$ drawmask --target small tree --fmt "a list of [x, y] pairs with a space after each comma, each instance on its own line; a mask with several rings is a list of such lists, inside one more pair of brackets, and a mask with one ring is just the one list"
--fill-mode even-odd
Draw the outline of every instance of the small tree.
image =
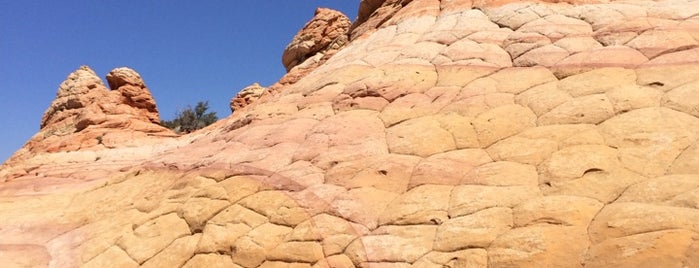
[[187, 106], [187, 108], [176, 112], [175, 119], [168, 121], [162, 121], [162, 125], [171, 129], [179, 133], [188, 133], [205, 127], [212, 124], [218, 120], [216, 112], [207, 112], [209, 108], [208, 101], [199, 101], [194, 108]]

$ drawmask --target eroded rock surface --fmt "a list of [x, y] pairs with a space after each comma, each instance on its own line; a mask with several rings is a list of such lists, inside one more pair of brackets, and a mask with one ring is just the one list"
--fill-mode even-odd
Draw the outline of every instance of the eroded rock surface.
[[[44, 114], [40, 124], [41, 128], [29, 141], [4, 164], [3, 170], [15, 175], [5, 175], [5, 180], [27, 173], [21, 166], [32, 159], [41, 159], [44, 155], [51, 159], [58, 153], [64, 152], [91, 151], [92, 156], [73, 161], [79, 162], [91, 158], [95, 161], [102, 159], [94, 152], [108, 149], [141, 147], [140, 151], [146, 148], [141, 144], [148, 144], [164, 142], [164, 137], [176, 137], [174, 133], [159, 125], [159, 114], [153, 97], [139, 74], [133, 70], [125, 67], [113, 69], [106, 77], [111, 89], [108, 89], [94, 71], [87, 66], [82, 66], [70, 74], [65, 81], [60, 84], [56, 97]], [[108, 158], [128, 158], [127, 154], [120, 157], [116, 155]], [[41, 166], [44, 160], [38, 161], [36, 165]]]
[[322, 52], [332, 50], [337, 50], [347, 42], [347, 34], [351, 23], [348, 17], [338, 11], [325, 8], [317, 8], [315, 15], [296, 35], [284, 51], [282, 58], [283, 65], [286, 67], [287, 71], [302, 63], [308, 59], [318, 54], [322, 57]]
[[287, 46], [282, 55], [282, 62], [287, 70], [287, 74], [280, 78], [278, 82], [270, 86], [267, 93], [276, 93], [284, 87], [295, 83], [314, 70], [323, 64], [333, 56], [349, 42], [349, 33], [351, 22], [347, 16], [338, 11], [325, 8], [318, 8], [315, 12], [314, 16], [294, 37]]
[[[355, 39], [312, 72], [206, 130], [162, 143], [142, 144], [128, 150], [75, 151], [37, 155], [0, 172], [0, 178], [13, 178], [0, 184], [1, 263], [57, 267], [118, 265], [126, 267], [196, 267], [217, 265], [233, 267], [699, 267], [699, 119], [696, 107], [699, 90], [699, 1], [622, 1], [604, 4], [593, 1], [459, 1], [415, 0], [391, 6], [395, 11]], [[128, 159], [115, 160], [122, 152], [130, 152]], [[108, 159], [109, 168], [93, 157]], [[98, 85], [89, 78], [83, 83]]]
[[244, 88], [237, 93], [236, 96], [231, 99], [230, 104], [231, 112], [233, 113], [237, 110], [239, 110], [249, 105], [253, 102], [259, 99], [268, 89], [262, 86], [257, 83], [251, 85]]

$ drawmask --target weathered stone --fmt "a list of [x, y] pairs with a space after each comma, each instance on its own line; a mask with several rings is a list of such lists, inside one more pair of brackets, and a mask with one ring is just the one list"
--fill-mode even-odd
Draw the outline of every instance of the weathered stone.
[[470, 249], [466, 250], [444, 253], [446, 252], [431, 252], [421, 258], [415, 263], [412, 265], [422, 267], [463, 267], [474, 268], [487, 267], [488, 260], [487, 251], [483, 249]]
[[239, 202], [239, 204], [256, 212], [267, 217], [271, 223], [287, 226], [293, 226], [304, 221], [313, 215], [307, 215], [307, 212], [289, 195], [279, 191], [262, 191], [245, 198]]
[[548, 195], [569, 195], [587, 197], [595, 199], [603, 203], [609, 203], [615, 201], [629, 186], [643, 182], [646, 178], [634, 172], [624, 169], [618, 168], [611, 170], [603, 171], [594, 168], [588, 170], [580, 178], [567, 180], [550, 181], [547, 179], [542, 179], [542, 191]]
[[413, 226], [415, 227], [397, 229], [392, 227], [387, 227], [384, 229], [377, 230], [377, 234], [361, 237], [346, 248], [345, 253], [356, 266], [360, 266], [364, 262], [405, 262], [412, 263], [425, 254], [431, 251], [436, 227], [430, 226]]
[[351, 268], [355, 267], [351, 260], [345, 255], [334, 255], [326, 258], [320, 261], [313, 266], [315, 268], [331, 268], [335, 267], [340, 268]]
[[174, 138], [174, 134], [158, 125], [156, 105], [139, 74], [119, 67], [108, 74], [109, 89], [87, 66], [68, 76], [42, 120], [42, 129], [9, 161], [0, 167], [0, 263], [6, 266], [243, 267], [585, 267], [699, 266], [699, 124], [696, 93], [699, 70], [699, 23], [695, 1], [531, 1], [363, 0], [354, 25], [341, 13], [319, 8], [315, 18], [295, 37], [282, 58], [289, 72], [266, 89], [256, 86], [243, 91], [233, 102], [237, 113], [201, 131]]
[[558, 85], [558, 89], [567, 93], [574, 97], [578, 97], [595, 94], [601, 94], [618, 88], [636, 85], [636, 74], [633, 69], [628, 69], [612, 67], [601, 68], [578, 74], [561, 79]]
[[298, 32], [294, 38], [286, 48], [282, 57], [282, 61], [287, 70], [291, 70], [295, 66], [301, 63], [315, 54], [326, 50], [337, 49], [347, 42], [347, 35], [351, 22], [344, 14], [334, 10], [323, 8], [318, 8], [315, 13], [314, 18], [310, 21]]
[[588, 173], [599, 172], [608, 172], [617, 168], [620, 164], [618, 160], [618, 151], [611, 147], [599, 145], [579, 145], [564, 148], [553, 153], [549, 159], [540, 166], [541, 182], [547, 182], [577, 178], [581, 177]]
[[253, 102], [259, 99], [267, 89], [267, 88], [261, 86], [257, 83], [253, 83], [253, 84], [242, 89], [237, 93], [235, 97], [230, 100], [230, 104], [231, 112], [235, 113], [234, 112], [243, 108], [249, 105]]
[[550, 155], [558, 149], [558, 143], [549, 139], [534, 139], [515, 136], [498, 142], [488, 148], [488, 153], [496, 160], [504, 160], [517, 162], [527, 164], [539, 164], [550, 157]]
[[142, 263], [150, 258], [168, 246], [176, 239], [190, 234], [189, 228], [184, 220], [180, 218], [174, 213], [170, 213], [147, 222], [139, 226], [134, 226], [133, 230], [122, 237], [117, 243], [128, 255], [139, 263]]
[[618, 199], [621, 202], [633, 202], [655, 204], [659, 205], [664, 204], [673, 205], [681, 207], [696, 207], [694, 204], [681, 202], [683, 195], [687, 194], [691, 195], [691, 192], [686, 192], [685, 189], [689, 189], [699, 187], [699, 182], [696, 175], [669, 175], [650, 180], [630, 186]]
[[375, 229], [379, 224], [379, 216], [396, 197], [398, 195], [391, 192], [378, 190], [372, 187], [366, 187], [364, 188], [359, 188], [348, 191], [347, 193], [337, 197], [332, 203], [332, 207], [337, 216], [347, 219], [353, 222], [361, 224], [370, 229]]
[[522, 130], [535, 125], [536, 117], [532, 111], [519, 105], [510, 105], [508, 106], [502, 106], [488, 111], [480, 115], [474, 120], [473, 124], [478, 135], [481, 146], [487, 147], [500, 140], [506, 138], [515, 134]]
[[517, 228], [505, 233], [497, 238], [489, 247], [488, 254], [489, 265], [498, 266], [537, 267], [543, 266], [552, 267], [579, 267], [585, 258], [585, 254], [589, 245], [585, 228], [554, 225], [536, 225], [534, 226]]
[[595, 218], [590, 225], [590, 238], [593, 243], [599, 243], [605, 240], [647, 233], [664, 230], [681, 229], [697, 232], [699, 228], [697, 224], [699, 217], [699, 212], [695, 209], [669, 206], [665, 205], [655, 205], [629, 202], [631, 203], [620, 202], [605, 206]]
[[193, 257], [186, 263], [182, 267], [190, 268], [199, 267], [214, 267], [218, 268], [229, 267], [238, 268], [241, 267], [233, 263], [228, 255], [221, 255], [213, 253], [214, 254], [198, 254]]
[[513, 61], [513, 65], [519, 67], [542, 66], [550, 67], [553, 66], [570, 55], [568, 51], [555, 45], [550, 44], [543, 46], [534, 48], [526, 52], [517, 58]]
[[588, 252], [587, 261], [584, 263], [586, 267], [606, 267], [610, 266], [621, 267], [642, 267], [650, 265], [658, 265], [666, 267], [692, 265], [697, 263], [697, 258], [695, 253], [696, 247], [696, 242], [692, 241], [692, 237], [696, 237], [697, 233], [679, 229], [677, 230], [662, 230], [607, 240], [598, 244], [592, 246]]
[[129, 257], [129, 255], [117, 246], [112, 246], [106, 251], [83, 265], [86, 267], [102, 267], [111, 266], [115, 265], [121, 267], [139, 267], [138, 263]]
[[479, 166], [492, 161], [492, 160], [486, 152], [478, 149], [472, 149], [470, 150], [457, 150], [444, 153], [436, 154], [422, 160], [413, 170], [412, 177], [408, 186], [410, 189], [422, 185], [430, 185], [434, 184], [441, 185], [458, 185], [466, 181], [466, 175]]
[[197, 243], [201, 237], [201, 234], [196, 234], [194, 235], [180, 238], [174, 241], [166, 248], [142, 264], [141, 267], [149, 267], [155, 268], [169, 266], [167, 267], [181, 266], [185, 264], [188, 260], [194, 256], [197, 247]]
[[532, 32], [541, 34], [551, 39], [556, 40], [569, 36], [583, 35], [592, 33], [592, 27], [587, 22], [562, 15], [556, 14], [555, 15], [551, 15], [540, 18], [527, 23], [518, 28], [518, 32]]
[[258, 267], [265, 268], [275, 268], [279, 267], [288, 268], [309, 268], [313, 267], [310, 264], [306, 263], [293, 263], [277, 261], [266, 261], [261, 265]]
[[192, 233], [197, 233], [204, 229], [206, 222], [230, 204], [228, 201], [220, 200], [213, 200], [206, 198], [192, 198], [186, 202], [182, 208], [178, 212], [178, 216], [186, 220]]
[[610, 118], [614, 115], [614, 108], [611, 102], [607, 96], [603, 94], [597, 94], [575, 98], [561, 104], [549, 112], [542, 115], [538, 120], [538, 124], [542, 125], [563, 124], [598, 124]]
[[[44, 247], [36, 245], [0, 245], [0, 262], [6, 265], [14, 267], [43, 267], [48, 266], [51, 257]], [[134, 264], [132, 260], [124, 259], [126, 266]], [[109, 253], [119, 257], [122, 253]], [[92, 267], [95, 267], [100, 264], [97, 260]], [[102, 258], [106, 259], [113, 256], [103, 256]]]
[[696, 82], [689, 83], [674, 89], [666, 93], [663, 97], [661, 101], [661, 106], [666, 107], [692, 115], [699, 117], [699, 81], [694, 81]]
[[699, 128], [699, 121], [696, 117], [664, 108], [646, 108], [632, 111], [615, 117], [601, 124], [601, 131], [608, 144], [617, 148], [619, 152], [619, 159], [624, 166], [643, 175], [650, 176], [661, 176], [683, 150], [691, 145], [696, 139]]
[[248, 233], [251, 229], [250, 227], [244, 224], [227, 224], [223, 225], [213, 224], [207, 224], [202, 231], [202, 235], [197, 246], [197, 253], [219, 253], [230, 252], [233, 245], [237, 239]]
[[140, 75], [133, 70], [128, 68], [123, 67], [114, 69], [107, 74], [106, 78], [112, 91], [116, 91], [121, 94], [123, 103], [138, 109], [140, 115], [144, 116], [153, 123], [160, 123], [158, 111], [154, 100], [150, 92], [146, 86]]
[[488, 208], [499, 207], [511, 208], [530, 199], [535, 198], [541, 195], [538, 187], [512, 186], [503, 187], [491, 186], [468, 185], [455, 186], [451, 194], [449, 210], [449, 217], [454, 218], [460, 216], [468, 215]]
[[496, 207], [476, 212], [472, 214], [464, 216], [448, 219], [438, 227], [434, 246], [435, 250], [443, 252], [451, 252], [471, 248], [483, 248], [487, 247], [501, 234], [513, 227], [512, 214], [512, 210], [508, 208]]
[[288, 262], [295, 262], [314, 263], [324, 257], [323, 250], [320, 244], [316, 242], [286, 242], [281, 244], [271, 251], [268, 256], [268, 260], [274, 260]]
[[389, 204], [378, 220], [380, 225], [400, 225], [439, 224], [445, 221], [447, 217], [452, 186], [424, 185], [412, 189]]
[[540, 224], [552, 224], [568, 226], [575, 226], [586, 227], [591, 222], [598, 212], [603, 206], [603, 204], [593, 199], [588, 198], [565, 196], [547, 196], [528, 201], [519, 205], [513, 209], [514, 226], [526, 226]]
[[649, 30], [643, 32], [627, 43], [627, 45], [638, 50], [650, 59], [667, 52], [672, 52], [679, 50], [696, 46], [697, 42], [688, 32], [684, 31], [662, 30]]
[[566, 77], [588, 71], [596, 68], [607, 67], [611, 67], [634, 68], [648, 61], [648, 58], [636, 50], [623, 46], [608, 46], [578, 53], [570, 56], [560, 61], [552, 67], [557, 77]]
[[77, 70], [71, 73], [59, 87], [56, 97], [42, 117], [40, 134], [36, 135], [30, 139], [22, 152], [16, 155], [17, 161], [43, 151], [54, 152], [93, 148], [97, 149], [102, 148], [135, 147], [139, 144], [157, 142], [160, 138], [176, 136], [173, 132], [159, 125], [160, 121], [158, 112], [154, 99], [138, 73], [128, 68], [117, 68], [108, 74], [107, 78], [110, 82], [111, 90], [107, 89], [102, 81], [93, 70], [86, 66], [82, 66]]
[[[232, 256], [232, 260], [234, 263], [243, 267], [251, 268], [252, 267], [257, 267], [265, 261], [267, 251], [263, 246], [259, 245], [252, 239], [248, 237], [244, 237], [237, 240], [233, 246], [231, 250]], [[269, 235], [276, 235], [276, 233], [272, 233]]]
[[390, 154], [381, 156], [362, 158], [364, 159], [341, 163], [328, 170], [325, 176], [325, 182], [341, 186], [348, 189], [367, 187], [373, 187], [377, 189], [399, 193], [404, 193], [408, 188], [413, 169], [420, 159], [420, 157]]
[[570, 94], [557, 88], [558, 83], [554, 82], [534, 87], [518, 95], [515, 99], [516, 103], [528, 107], [538, 116], [540, 116], [552, 110], [562, 104], [572, 99]]
[[444, 129], [438, 121], [430, 117], [423, 117], [406, 121], [392, 127], [387, 130], [387, 138], [389, 149], [392, 153], [414, 155], [425, 157], [438, 153], [456, 149], [456, 145], [450, 132]]
[[699, 167], [695, 164], [699, 159], [699, 144], [697, 143], [685, 149], [674, 161], [670, 168], [668, 173], [673, 174], [698, 174]]

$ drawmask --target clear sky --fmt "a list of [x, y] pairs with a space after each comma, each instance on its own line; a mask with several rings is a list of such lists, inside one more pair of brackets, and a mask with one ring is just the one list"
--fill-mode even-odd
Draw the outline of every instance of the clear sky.
[[0, 163], [4, 161], [38, 131], [41, 116], [54, 98], [59, 85], [69, 74], [81, 65], [89, 65], [103, 78], [113, 68], [127, 66], [139, 72], [154, 96], [162, 119], [172, 119], [176, 111], [198, 101], [208, 100], [212, 109], [222, 118], [230, 115], [229, 100], [242, 88], [254, 82], [269, 86], [286, 73], [281, 63], [281, 55], [286, 45], [313, 15], [316, 7], [327, 7], [340, 10], [354, 20], [360, 0], [246, 0], [170, 1], [160, 0], [144, 1], [130, 0], [108, 1], [75, 0], [65, 1], [48, 1], [0, 0]]

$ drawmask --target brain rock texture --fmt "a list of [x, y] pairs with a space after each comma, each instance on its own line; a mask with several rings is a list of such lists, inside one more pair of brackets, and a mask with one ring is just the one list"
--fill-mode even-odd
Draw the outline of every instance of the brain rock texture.
[[[293, 83], [286, 84], [208, 128], [182, 137], [135, 135], [128, 145], [96, 146], [51, 152], [26, 149], [5, 163], [0, 172], [0, 262], [12, 266], [61, 267], [633, 267], [699, 267], [699, 1], [495, 1], [417, 0], [409, 1], [363, 1], [363, 25], [347, 28], [357, 34], [328, 60]], [[133, 101], [141, 111], [154, 111], [147, 101]], [[123, 82], [137, 89], [140, 83]]]

